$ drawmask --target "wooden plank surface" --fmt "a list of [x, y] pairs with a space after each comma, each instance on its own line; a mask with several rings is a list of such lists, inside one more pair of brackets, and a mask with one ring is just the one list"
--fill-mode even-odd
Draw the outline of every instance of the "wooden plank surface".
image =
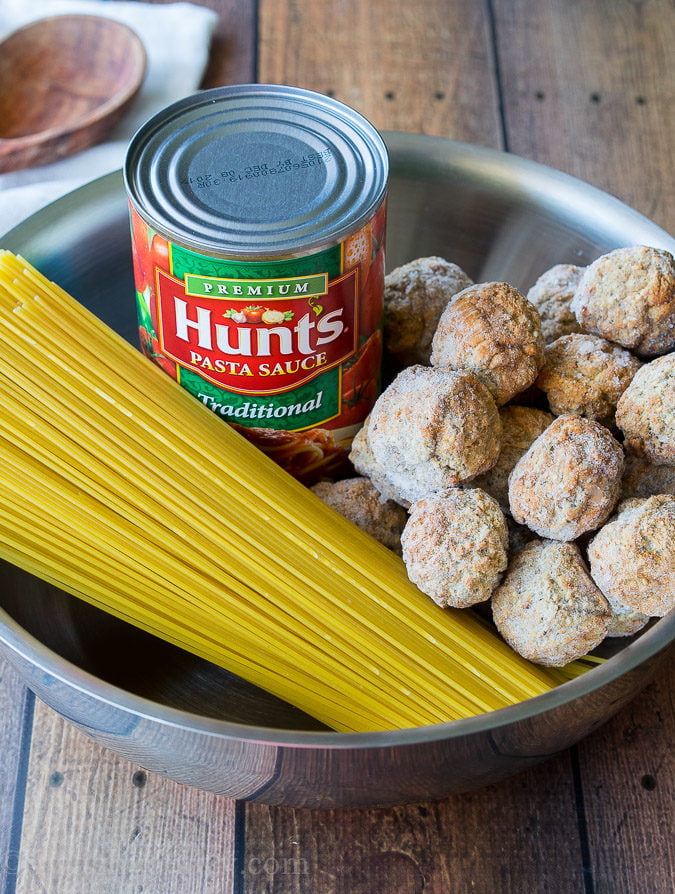
[[552, 0], [538, 4], [526, 0], [494, 0], [497, 55], [503, 89], [503, 110], [508, 150], [575, 175], [613, 194], [672, 232], [675, 227], [675, 189], [672, 176], [672, 155], [675, 142], [675, 70], [672, 59], [675, 42], [675, 9], [669, 1], [643, 2], [637, 0], [595, 0], [591, 3]]
[[233, 892], [234, 850], [229, 845], [234, 839], [235, 801], [205, 793], [146, 772], [94, 742], [37, 700], [31, 752], [25, 787], [25, 811], [16, 889], [17, 894], [32, 894], [43, 891], [58, 894], [113, 894], [185, 892]]
[[[40, 703], [35, 703], [11, 673], [0, 667], [0, 870], [0, 891], [114, 894], [228, 894], [383, 894], [411, 892], [501, 894], [528, 892], [630, 894], [672, 891], [673, 864], [672, 801], [675, 672], [658, 682], [605, 727], [571, 750], [510, 780], [474, 793], [398, 809], [314, 812], [241, 803], [195, 791], [148, 773], [99, 747]], [[201, 0], [221, 14], [205, 86], [258, 80], [291, 83], [333, 94], [361, 110], [380, 128], [436, 134], [513, 151], [565, 170], [615, 194], [671, 229], [675, 196], [670, 166], [673, 143], [672, 0], [646, 2], [561, 0], [432, 0], [414, 5], [397, 0], [368, 4], [355, 0], [318, 4], [303, 0]], [[17, 823], [15, 796], [26, 806]]]
[[0, 763], [0, 890], [4, 890], [14, 884], [18, 862], [23, 804], [23, 796], [32, 729], [34, 698], [26, 689], [15, 672], [6, 661], [0, 659]]
[[577, 823], [577, 807], [569, 754], [548, 761], [545, 765], [494, 786], [444, 800], [384, 810], [334, 811], [310, 811], [273, 808], [251, 804], [246, 806], [245, 855], [246, 891], [274, 894], [384, 894], [388, 892], [440, 894], [470, 892], [564, 891], [568, 894], [584, 891], [582, 850]]
[[331, 4], [274, 0], [260, 0], [258, 79], [262, 82], [287, 83], [327, 93], [355, 107], [380, 128], [445, 136], [500, 148], [501, 135], [488, 4], [482, 0], [448, 0], [413, 4], [404, 0], [368, 3], [357, 0], [340, 0]]
[[675, 664], [668, 673], [645, 690], [623, 711], [599, 732], [578, 745], [580, 770], [587, 821], [592, 874], [596, 894], [634, 894], [638, 892], [672, 892], [675, 878], [675, 823], [674, 819], [675, 783]]

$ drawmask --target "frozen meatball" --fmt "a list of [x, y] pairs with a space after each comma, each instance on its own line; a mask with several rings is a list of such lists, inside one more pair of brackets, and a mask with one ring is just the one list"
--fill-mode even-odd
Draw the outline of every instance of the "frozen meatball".
[[646, 498], [653, 495], [662, 494], [675, 495], [675, 466], [661, 465], [655, 465], [646, 460], [628, 454], [626, 458], [620, 498], [623, 500], [631, 497]]
[[385, 472], [376, 459], [373, 453], [369, 437], [370, 416], [368, 416], [362, 426], [353, 439], [349, 456], [350, 461], [359, 475], [368, 478], [380, 495], [381, 499], [396, 501], [405, 507], [409, 504], [400, 498], [400, 494], [388, 483]]
[[518, 461], [536, 439], [553, 421], [555, 417], [549, 413], [534, 408], [512, 405], [500, 409], [500, 417], [502, 424], [502, 447], [496, 463], [489, 471], [479, 476], [471, 482], [472, 486], [479, 487], [495, 498], [505, 510], [509, 511], [508, 486], [509, 475]]
[[496, 463], [501, 444], [501, 423], [497, 408], [487, 388], [470, 372], [415, 365], [403, 370], [377, 400], [370, 415], [368, 438], [375, 460], [389, 485], [402, 500], [413, 502], [428, 494], [467, 482]]
[[607, 637], [614, 638], [632, 636], [640, 630], [645, 627], [650, 620], [650, 616], [643, 613], [629, 609], [615, 602], [609, 606], [612, 611], [612, 615], [607, 633]]
[[618, 514], [598, 532], [589, 545], [588, 552], [592, 577], [610, 603], [652, 616], [663, 616], [675, 606], [675, 497], [668, 495], [658, 495], [642, 500], [631, 500], [620, 506]]
[[407, 520], [407, 513], [402, 507], [392, 501], [382, 500], [374, 485], [366, 478], [358, 477], [332, 482], [320, 482], [310, 488], [320, 499], [394, 552], [401, 553], [400, 537]]
[[573, 297], [571, 306], [577, 320], [584, 330], [600, 335], [629, 349], [643, 358], [669, 352], [675, 347], [675, 260], [669, 252], [645, 246], [633, 246], [615, 250], [603, 255], [586, 268]]
[[598, 336], [583, 334], [569, 334], [556, 340], [546, 348], [544, 365], [535, 383], [547, 396], [550, 408], [555, 415], [574, 414], [612, 424], [617, 402], [642, 364], [628, 351]]
[[647, 459], [655, 464], [675, 465], [675, 352], [644, 365], [637, 373], [617, 404], [616, 423], [624, 434], [624, 445], [629, 452]]
[[598, 423], [578, 416], [558, 416], [517, 463], [509, 479], [509, 498], [512, 515], [517, 522], [525, 524], [541, 536], [551, 539], [569, 541], [602, 525], [612, 511], [618, 499], [624, 462], [622, 448], [605, 427]]
[[498, 405], [502, 405], [533, 384], [544, 361], [544, 343], [539, 316], [535, 308], [516, 289], [504, 282], [490, 282], [472, 286], [457, 294], [444, 310], [433, 338], [431, 360], [432, 365], [472, 371], [485, 383]]
[[431, 350], [431, 342], [441, 314], [448, 302], [454, 295], [473, 283], [470, 277], [458, 266], [439, 257], [426, 257], [417, 259], [395, 269], [385, 277], [384, 300], [384, 341], [386, 350], [403, 365], [428, 364]]
[[525, 546], [511, 558], [504, 580], [492, 596], [493, 619], [500, 633], [511, 647], [528, 660], [547, 666], [562, 666], [586, 654], [600, 644], [607, 634], [612, 613], [607, 601], [589, 576], [578, 548], [575, 544], [550, 541], [533, 541]]
[[585, 268], [567, 264], [559, 264], [544, 272], [526, 294], [527, 300], [534, 305], [538, 312], [541, 320], [542, 334], [547, 345], [562, 335], [583, 331], [570, 307], [571, 301]]
[[496, 501], [480, 489], [467, 489], [451, 488], [425, 498], [412, 504], [409, 518], [402, 535], [403, 558], [410, 580], [442, 607], [464, 608], [489, 599], [507, 564], [508, 536], [505, 518]]

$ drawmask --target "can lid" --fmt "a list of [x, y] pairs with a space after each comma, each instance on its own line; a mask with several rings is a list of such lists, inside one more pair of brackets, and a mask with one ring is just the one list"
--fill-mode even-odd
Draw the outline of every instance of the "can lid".
[[388, 159], [384, 142], [375, 128], [359, 113], [333, 98], [299, 88], [276, 85], [256, 84], [213, 88], [178, 101], [148, 120], [130, 141], [125, 166], [125, 179], [130, 200], [145, 218], [166, 235], [193, 248], [240, 257], [262, 257], [307, 254], [348, 237], [370, 218], [385, 196], [388, 178]]

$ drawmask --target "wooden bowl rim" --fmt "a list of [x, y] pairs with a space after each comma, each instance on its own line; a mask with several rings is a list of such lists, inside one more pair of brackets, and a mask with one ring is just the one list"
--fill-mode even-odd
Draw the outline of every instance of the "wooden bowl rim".
[[4, 156], [57, 138], [82, 131], [99, 122], [121, 108], [134, 97], [142, 85], [147, 68], [147, 53], [142, 40], [135, 30], [121, 21], [93, 14], [66, 13], [46, 16], [23, 25], [3, 39], [3, 43], [36, 27], [42, 27], [57, 20], [94, 20], [105, 28], [111, 28], [124, 34], [127, 40], [132, 65], [123, 85], [108, 98], [77, 120], [16, 137], [0, 137], [0, 149], [4, 148], [11, 151]]

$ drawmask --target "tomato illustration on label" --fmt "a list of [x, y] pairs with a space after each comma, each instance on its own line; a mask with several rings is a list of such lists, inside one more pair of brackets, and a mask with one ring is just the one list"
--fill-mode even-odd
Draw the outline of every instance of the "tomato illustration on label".
[[379, 392], [382, 345], [382, 332], [378, 329], [373, 332], [354, 357], [345, 366], [343, 377], [343, 411], [340, 418], [342, 425], [358, 424], [362, 422], [377, 398]]
[[166, 271], [170, 270], [170, 262], [169, 245], [166, 239], [155, 233], [152, 238], [150, 248], [150, 252], [154, 265]]
[[176, 364], [164, 355], [161, 350], [159, 343], [156, 337], [141, 326], [139, 332], [141, 349], [145, 356], [158, 365], [174, 379], [177, 377], [177, 371]]
[[261, 306], [249, 306], [242, 309], [247, 322], [252, 323], [260, 322], [265, 309]]
[[370, 267], [367, 278], [363, 286], [359, 308], [359, 325], [361, 333], [371, 333], [380, 325], [383, 313], [383, 292], [385, 255], [384, 246], [380, 246]]

